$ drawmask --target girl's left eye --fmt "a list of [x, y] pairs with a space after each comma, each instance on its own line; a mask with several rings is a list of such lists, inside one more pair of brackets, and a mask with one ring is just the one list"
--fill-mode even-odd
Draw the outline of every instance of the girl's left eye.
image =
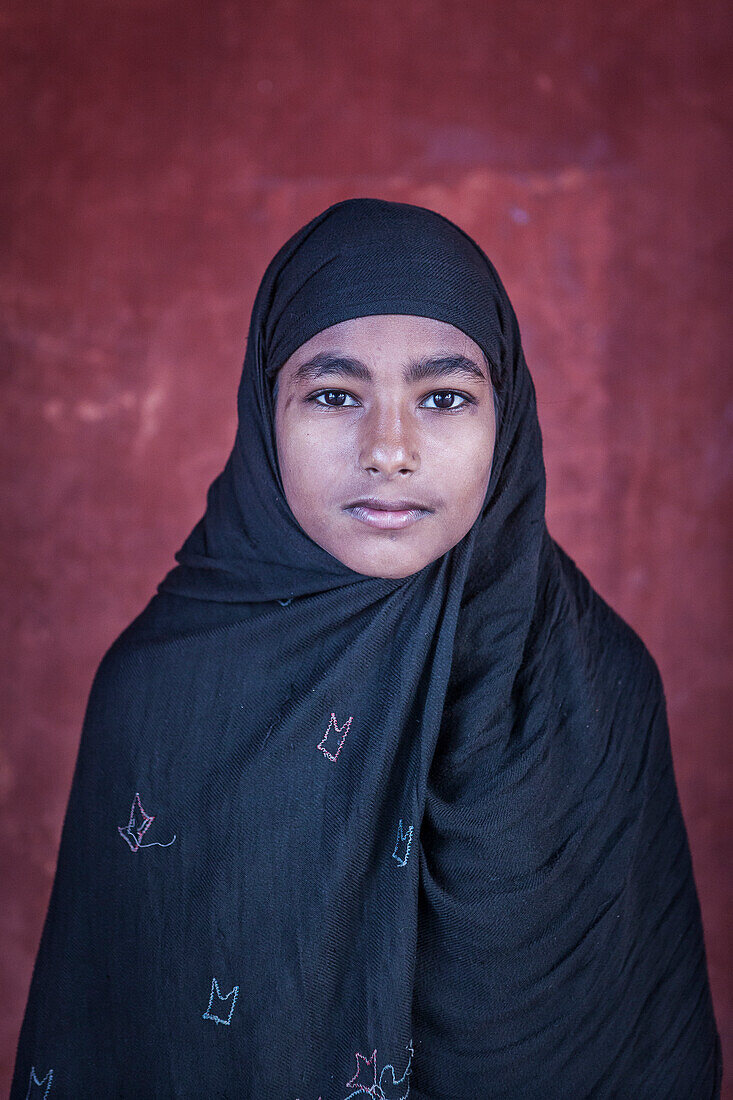
[[[436, 391], [429, 395], [425, 400], [437, 399], [440, 403], [431, 407], [447, 411], [453, 411], [461, 408], [471, 403], [471, 399], [453, 391]], [[457, 397], [462, 404], [457, 405], [452, 402]], [[446, 400], [450, 400], [450, 404], [442, 404]]]

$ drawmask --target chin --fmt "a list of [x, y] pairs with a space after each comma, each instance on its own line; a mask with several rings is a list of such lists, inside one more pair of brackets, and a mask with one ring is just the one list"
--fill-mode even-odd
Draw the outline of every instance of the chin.
[[371, 561], [354, 562], [350, 561], [345, 563], [355, 571], [367, 576], [389, 579], [402, 579], [419, 572], [423, 564], [411, 562], [375, 563]]
[[386, 579], [402, 579], [417, 573], [434, 558], [425, 554], [409, 553], [406, 545], [400, 546], [397, 536], [381, 547], [381, 554], [376, 546], [371, 547], [372, 553], [365, 551], [365, 539], [350, 532], [350, 539], [345, 539], [341, 530], [336, 538], [332, 528], [325, 531], [305, 532], [332, 556], [355, 572], [365, 576]]

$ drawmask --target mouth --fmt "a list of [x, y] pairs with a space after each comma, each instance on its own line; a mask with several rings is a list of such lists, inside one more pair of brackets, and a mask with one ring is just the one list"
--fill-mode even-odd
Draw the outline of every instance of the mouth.
[[391, 530], [403, 529], [432, 513], [433, 509], [419, 502], [401, 499], [391, 501], [373, 497], [365, 497], [345, 506], [345, 510], [358, 520], [372, 527]]

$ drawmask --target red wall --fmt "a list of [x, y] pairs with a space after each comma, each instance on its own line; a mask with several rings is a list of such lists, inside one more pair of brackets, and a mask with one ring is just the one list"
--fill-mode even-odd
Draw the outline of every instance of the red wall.
[[642, 634], [661, 667], [668, 696], [675, 763], [700, 894], [715, 1002], [729, 1062], [733, 1064], [733, 1011], [725, 926], [730, 913], [731, 692], [725, 655], [729, 584], [724, 553], [730, 513], [729, 476], [724, 249], [731, 218], [721, 202], [732, 175], [724, 137], [727, 26], [722, 1], [518, 0], [510, 5], [493, 0], [272, 0], [258, 4], [227, 0], [3, 0], [2, 68], [10, 84], [0, 121], [6, 165], [0, 184], [11, 230], [0, 273], [4, 342], [0, 444], [5, 472], [2, 582], [9, 609], [2, 638], [3, 728], [0, 751], [2, 1006], [0, 1087], [7, 1081], [48, 895], [84, 708], [94, 670], [107, 646], [147, 600], [203, 507], [205, 489], [228, 455], [235, 427], [235, 395], [252, 297], [267, 260], [288, 235], [327, 204], [351, 195], [373, 195], [432, 206], [466, 227], [494, 258], [515, 304], [538, 391], [547, 457], [550, 527], [599, 589]]

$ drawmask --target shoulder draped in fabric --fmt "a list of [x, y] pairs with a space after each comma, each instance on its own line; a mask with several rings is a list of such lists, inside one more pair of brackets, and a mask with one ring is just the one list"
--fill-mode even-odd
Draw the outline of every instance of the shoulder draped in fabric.
[[[638, 637], [603, 600], [547, 531], [541, 437], [533, 389], [513, 308], [491, 262], [467, 233], [431, 210], [373, 199], [352, 199], [330, 207], [297, 232], [272, 259], [256, 295], [238, 396], [238, 428], [227, 464], [208, 490], [206, 508], [148, 605], [105, 653], [92, 684], [62, 837], [58, 866], [18, 1048], [12, 1100], [28, 1097], [232, 1097], [262, 1100], [619, 1100], [709, 1100], [720, 1095], [721, 1059], [689, 847], [675, 784], [662, 685], [654, 662]], [[500, 430], [482, 513], [462, 541], [419, 572], [399, 580], [358, 575], [309, 539], [285, 501], [275, 446], [271, 377], [294, 350], [321, 329], [348, 318], [385, 313], [429, 316], [463, 329], [486, 352], [498, 396]]]

